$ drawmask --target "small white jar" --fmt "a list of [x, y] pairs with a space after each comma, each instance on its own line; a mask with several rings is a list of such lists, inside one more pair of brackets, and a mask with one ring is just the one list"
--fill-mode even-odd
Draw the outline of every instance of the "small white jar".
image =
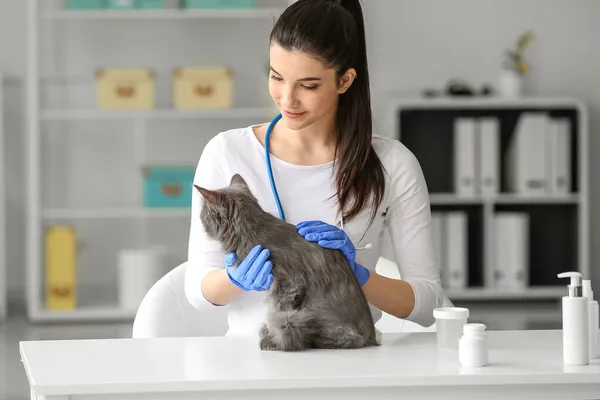
[[488, 357], [488, 339], [485, 331], [486, 327], [484, 324], [478, 323], [470, 323], [463, 326], [463, 335], [460, 339], [459, 344], [459, 360], [462, 366], [469, 367], [480, 367], [488, 365], [489, 361]]
[[459, 343], [459, 340], [463, 332], [463, 327], [467, 322], [469, 315], [469, 311], [467, 308], [457, 307], [444, 307], [434, 309], [433, 314], [436, 321], [437, 345], [439, 350], [450, 351], [457, 351]]

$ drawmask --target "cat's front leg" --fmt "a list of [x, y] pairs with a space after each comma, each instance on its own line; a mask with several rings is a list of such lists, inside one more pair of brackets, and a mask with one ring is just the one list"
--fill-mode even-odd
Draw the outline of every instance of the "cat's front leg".
[[259, 335], [260, 339], [259, 343], [261, 350], [270, 351], [276, 351], [281, 349], [274, 340], [274, 338], [272, 334], [269, 330], [266, 324], [263, 324], [260, 330]]

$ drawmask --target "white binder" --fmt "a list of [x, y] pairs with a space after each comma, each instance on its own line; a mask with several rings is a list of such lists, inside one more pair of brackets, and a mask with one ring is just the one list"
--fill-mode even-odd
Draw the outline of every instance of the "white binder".
[[465, 211], [450, 211], [446, 213], [444, 228], [445, 244], [445, 262], [446, 278], [445, 287], [448, 289], [465, 289], [468, 285], [468, 218]]
[[479, 181], [477, 163], [478, 152], [476, 142], [476, 118], [457, 117], [454, 121], [454, 186], [456, 195], [462, 197], [472, 197], [478, 194], [477, 182]]
[[446, 262], [444, 254], [444, 216], [443, 212], [437, 211], [433, 211], [431, 214], [431, 222], [432, 240], [438, 269], [439, 269], [442, 282], [444, 282], [446, 275], [446, 268], [445, 264]]
[[569, 195], [571, 188], [571, 126], [569, 118], [552, 118], [549, 124], [547, 139], [547, 171], [549, 179], [549, 190], [553, 195], [558, 196]]
[[508, 190], [516, 194], [526, 196], [544, 196], [549, 193], [547, 172], [546, 139], [548, 132], [548, 119], [545, 113], [537, 112], [523, 112], [519, 118], [508, 146], [506, 157], [506, 181]]
[[521, 212], [500, 212], [495, 215], [494, 221], [495, 247], [495, 263], [494, 267], [495, 273], [495, 289], [515, 290], [527, 288], [529, 282], [529, 223], [528, 214]]
[[479, 158], [480, 166], [480, 181], [479, 185], [481, 189], [481, 194], [488, 197], [496, 195], [499, 191], [500, 164], [500, 124], [498, 118], [492, 117], [479, 118], [479, 136], [480, 154]]

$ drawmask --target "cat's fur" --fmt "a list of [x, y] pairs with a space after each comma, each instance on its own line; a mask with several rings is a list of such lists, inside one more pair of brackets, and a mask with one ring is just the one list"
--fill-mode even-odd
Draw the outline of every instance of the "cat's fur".
[[294, 225], [285, 222], [263, 210], [240, 175], [236, 174], [231, 179], [230, 186], [216, 190], [209, 190], [194, 185], [205, 198], [200, 217], [208, 236], [219, 241], [224, 251], [237, 253], [238, 263], [242, 261], [254, 246], [259, 245], [269, 250], [272, 263], [273, 282], [267, 293], [269, 307], [266, 320], [260, 331], [260, 349], [268, 350], [296, 351], [311, 348], [357, 348], [377, 345], [374, 323], [366, 298], [342, 251], [322, 248], [316, 243], [310, 242], [300, 235]]

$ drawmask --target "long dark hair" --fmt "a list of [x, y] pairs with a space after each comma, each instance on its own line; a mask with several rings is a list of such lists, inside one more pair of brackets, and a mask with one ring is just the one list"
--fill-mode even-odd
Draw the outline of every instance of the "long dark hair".
[[372, 137], [372, 117], [368, 68], [363, 14], [359, 0], [298, 0], [286, 9], [275, 24], [270, 36], [270, 42], [278, 45], [287, 50], [298, 50], [316, 57], [330, 67], [335, 69], [338, 80], [350, 68], [356, 69], [356, 78], [348, 90], [340, 95], [336, 119], [336, 160], [335, 169], [338, 201], [345, 221], [351, 220], [361, 211], [368, 199], [372, 196], [373, 213], [371, 217], [371, 223], [382, 200], [385, 189], [384, 168], [371, 143]]

